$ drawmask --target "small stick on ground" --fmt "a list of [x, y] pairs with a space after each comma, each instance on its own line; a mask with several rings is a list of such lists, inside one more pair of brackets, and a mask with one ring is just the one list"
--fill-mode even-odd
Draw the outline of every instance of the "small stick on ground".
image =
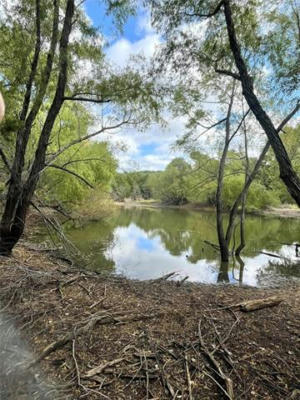
[[192, 384], [190, 374], [189, 368], [187, 355], [185, 355], [185, 364], [186, 372], [188, 387], [189, 396], [189, 400], [193, 400], [192, 389]]
[[201, 319], [199, 322], [198, 328], [199, 340], [203, 351], [208, 359], [218, 377], [223, 383], [226, 389], [226, 392], [224, 389], [224, 391], [226, 395], [229, 400], [234, 400], [233, 384], [232, 380], [224, 373], [219, 363], [215, 358], [213, 354], [208, 350], [205, 344], [202, 336], [201, 325]]
[[95, 375], [100, 374], [103, 370], [107, 368], [115, 365], [123, 361], [125, 359], [123, 358], [119, 358], [102, 364], [90, 370], [86, 373], [84, 377], [87, 378], [92, 377]]

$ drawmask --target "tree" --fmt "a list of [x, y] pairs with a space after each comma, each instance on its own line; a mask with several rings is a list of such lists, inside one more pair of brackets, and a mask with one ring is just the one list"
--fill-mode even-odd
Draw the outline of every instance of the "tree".
[[180, 158], [175, 158], [168, 164], [164, 172], [160, 174], [159, 179], [157, 191], [160, 198], [164, 203], [176, 205], [182, 205], [187, 203], [188, 189], [187, 177], [191, 170], [190, 166], [184, 159]]
[[[222, 0], [217, 2], [188, 0], [152, 0], [154, 20], [164, 31], [167, 41], [165, 56], [169, 59], [173, 56], [173, 62], [177, 70], [193, 66], [200, 70], [202, 66], [223, 75], [232, 77], [240, 81], [243, 89], [243, 94], [251, 110], [265, 133], [272, 148], [279, 166], [280, 176], [290, 194], [300, 207], [300, 180], [293, 167], [289, 156], [279, 134], [285, 124], [275, 127], [274, 121], [263, 100], [259, 100], [254, 88], [255, 78], [259, 76], [255, 71], [269, 63], [272, 77], [277, 87], [281, 86], [285, 90], [284, 101], [294, 102], [293, 110], [284, 119], [286, 124], [299, 109], [300, 105], [297, 93], [297, 85], [299, 73], [299, 50], [300, 46], [299, 35], [299, 11], [292, 0], [287, 0], [279, 7], [276, 1], [268, 2], [268, 6], [273, 6], [272, 17], [265, 11], [263, 5], [258, 1], [252, 1], [245, 5], [233, 0]], [[264, 33], [261, 23], [270, 22], [271, 17], [276, 27]], [[276, 57], [276, 46], [279, 40], [284, 54]], [[279, 28], [283, 34], [280, 40], [277, 34], [275, 41], [272, 32]], [[274, 90], [267, 93], [269, 100], [274, 98]], [[178, 49], [182, 50], [182, 56], [178, 55]], [[193, 29], [186, 29], [190, 23]], [[206, 20], [206, 24], [201, 24], [202, 20]], [[287, 20], [289, 21], [287, 30], [286, 28]]]
[[[16, 133], [15, 139], [9, 140], [15, 152], [10, 161], [1, 146], [0, 156], [8, 171], [8, 178], [6, 200], [0, 226], [0, 254], [8, 256], [23, 233], [27, 212], [31, 203], [41, 175], [50, 167], [55, 167], [56, 161], [65, 151], [102, 133], [116, 130], [126, 124], [138, 124], [158, 113], [158, 103], [154, 97], [152, 82], [143, 78], [140, 73], [130, 69], [120, 74], [109, 69], [101, 49], [101, 38], [90, 24], [80, 7], [75, 5], [75, 0], [19, 0], [15, 5], [6, 4], [6, 13], [1, 22], [1, 29], [5, 34], [4, 44], [0, 50], [1, 60], [6, 60], [1, 69], [2, 80], [5, 84], [5, 97], [9, 106], [14, 102], [15, 106], [20, 108], [20, 112], [15, 114], [15, 123], [12, 130]], [[100, 107], [102, 115], [99, 128], [94, 131], [83, 134], [79, 132], [78, 136], [61, 146], [53, 153], [48, 153], [49, 145], [53, 139], [53, 128], [58, 117], [67, 102], [80, 102], [84, 104], [92, 103]], [[116, 2], [109, 0], [106, 3], [109, 12], [114, 12], [120, 24], [130, 9], [128, 1]], [[39, 131], [33, 152], [29, 151], [34, 128], [39, 120]], [[9, 128], [4, 123], [2, 127], [4, 136], [8, 134]], [[82, 73], [83, 67], [91, 69], [87, 75]], [[60, 19], [60, 10], [63, 10], [63, 19]], [[29, 53], [31, 62], [27, 62]], [[44, 119], [38, 119], [44, 114]]]

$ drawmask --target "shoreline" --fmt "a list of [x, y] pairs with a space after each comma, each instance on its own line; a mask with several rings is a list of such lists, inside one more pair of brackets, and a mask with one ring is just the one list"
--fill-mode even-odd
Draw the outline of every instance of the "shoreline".
[[[147, 201], [132, 201], [118, 202], [114, 202], [115, 205], [126, 208], [155, 208], [162, 209], [166, 208], [171, 209], [187, 210], [205, 212], [215, 212], [215, 208], [212, 206], [203, 205], [195, 203], [190, 203], [183, 205], [170, 205], [162, 203], [155, 201]], [[288, 207], [276, 208], [271, 208], [263, 210], [248, 211], [246, 215], [263, 216], [269, 217], [289, 218], [300, 219], [300, 209]], [[224, 212], [225, 214], [228, 212]]]
[[[250, 400], [264, 398], [280, 399], [296, 394], [295, 373], [298, 361], [292, 343], [296, 343], [296, 337], [299, 332], [295, 321], [299, 318], [300, 288], [296, 283], [280, 289], [269, 289], [216, 285], [204, 285], [186, 282], [181, 284], [166, 279], [150, 281], [132, 281], [122, 277], [105, 276], [72, 268], [57, 258], [37, 249], [30, 249], [19, 244], [11, 258], [0, 257], [1, 276], [0, 283], [1, 302], [6, 314], [10, 316], [34, 352], [37, 366], [59, 388], [63, 384], [66, 399], [74, 400], [84, 396], [89, 399], [108, 398], [114, 400], [128, 399], [139, 400], [148, 395], [149, 399], [170, 399], [171, 392], [174, 399], [188, 399], [190, 389], [195, 399], [219, 399], [225, 386], [221, 380], [217, 386], [212, 366], [208, 366], [205, 349], [220, 349], [214, 354], [223, 373], [231, 379], [235, 396]], [[244, 313], [234, 306], [244, 301], [265, 298], [270, 296], [278, 296], [284, 300], [273, 307]], [[204, 349], [199, 338], [200, 322], [205, 345]], [[281, 375], [281, 381], [276, 380], [277, 374]], [[186, 377], [189, 370], [190, 380]]]

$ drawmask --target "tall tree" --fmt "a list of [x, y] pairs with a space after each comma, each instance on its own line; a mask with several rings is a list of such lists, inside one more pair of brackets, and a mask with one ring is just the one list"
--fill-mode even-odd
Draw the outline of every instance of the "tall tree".
[[[153, 96], [152, 83], [144, 79], [141, 74], [131, 69], [120, 74], [110, 70], [105, 60], [102, 49], [103, 41], [87, 19], [80, 5], [76, 5], [74, 0], [20, 0], [15, 4], [6, 4], [6, 15], [2, 16], [0, 28], [5, 34], [0, 53], [1, 59], [7, 61], [1, 65], [1, 80], [4, 84], [7, 103], [11, 106], [14, 98], [16, 107], [20, 106], [20, 111], [15, 114], [15, 139], [11, 140], [14, 151], [11, 161], [5, 154], [5, 149], [1, 147], [0, 155], [8, 171], [7, 194], [0, 226], [0, 254], [8, 256], [23, 233], [27, 212], [31, 203], [41, 175], [47, 167], [55, 167], [55, 160], [65, 151], [76, 145], [104, 132], [114, 131], [126, 124], [140, 123], [151, 116], [157, 115], [158, 103]], [[53, 130], [56, 121], [65, 103], [70, 102], [92, 103], [101, 108], [101, 119], [99, 128], [94, 131], [79, 132], [78, 136], [63, 144], [53, 154], [48, 151], [49, 145], [53, 139]], [[113, 12], [121, 23], [130, 10], [130, 1], [117, 2], [106, 0], [108, 12]], [[34, 130], [38, 123], [40, 127], [33, 150], [29, 144], [32, 140]], [[5, 137], [8, 130], [5, 123], [1, 128]]]
[[[166, 54], [169, 60], [173, 55], [175, 67], [179, 70], [187, 66], [191, 68], [191, 61], [198, 70], [200, 64], [223, 75], [233, 77], [241, 82], [244, 96], [250, 108], [266, 135], [276, 157], [280, 171], [280, 177], [296, 203], [300, 206], [300, 180], [292, 165], [290, 158], [279, 135], [280, 130], [276, 129], [273, 116], [264, 103], [264, 99], [259, 100], [254, 84], [259, 86], [259, 82], [254, 82], [254, 78], [259, 76], [254, 71], [268, 65], [271, 72], [273, 87], [280, 87], [284, 92], [284, 103], [294, 103], [293, 110], [289, 115], [293, 115], [300, 109], [299, 96], [298, 92], [300, 47], [299, 36], [299, 9], [295, 5], [294, 0], [286, 0], [279, 4], [276, 0], [269, 2], [267, 6], [256, 0], [250, 2], [246, 4], [232, 0], [211, 1], [179, 0], [152, 0], [153, 8], [154, 22], [162, 28], [167, 39]], [[277, 28], [282, 32], [280, 51], [284, 52], [279, 58], [276, 54], [279, 39], [277, 34], [275, 40], [272, 34]], [[269, 89], [268, 99], [274, 99], [274, 90]], [[270, 23], [270, 30], [263, 28], [262, 24]], [[183, 56], [178, 55], [178, 49], [183, 50]], [[268, 9], [272, 9], [272, 13], [268, 13]]]

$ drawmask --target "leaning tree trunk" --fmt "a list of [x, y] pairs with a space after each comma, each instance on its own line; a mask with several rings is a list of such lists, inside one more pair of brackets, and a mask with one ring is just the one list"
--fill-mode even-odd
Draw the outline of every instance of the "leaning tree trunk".
[[232, 17], [232, 13], [230, 5], [230, 0], [224, 0], [224, 11], [230, 46], [235, 62], [237, 68], [239, 72], [239, 78], [241, 82], [243, 90], [243, 94], [250, 108], [266, 134], [271, 145], [278, 163], [280, 172], [280, 176], [290, 194], [300, 207], [300, 180], [292, 166], [291, 162], [284, 146], [281, 140], [278, 132], [267, 113], [263, 109], [257, 97], [254, 92], [253, 82], [248, 72], [246, 64], [242, 56], [240, 46], [238, 42]]
[[[246, 205], [248, 190], [246, 190], [243, 194], [241, 206], [242, 206], [240, 220], [240, 243], [236, 250], [235, 255], [239, 257], [246, 244], [245, 241], [245, 219]], [[243, 124], [244, 143], [245, 159], [245, 180], [244, 187], [246, 187], [247, 186], [247, 182], [249, 178], [249, 165], [248, 146], [248, 142], [247, 129], [246, 122], [244, 119]]]
[[[21, 143], [24, 139], [21, 134], [18, 136], [20, 143], [17, 145], [13, 168], [5, 207], [0, 226], [0, 255], [9, 255], [19, 240], [23, 233], [25, 225], [26, 217], [30, 204], [38, 182], [40, 173], [43, 169], [45, 165], [46, 152], [51, 132], [57, 116], [60, 110], [64, 100], [64, 96], [67, 80], [68, 58], [68, 53], [69, 39], [72, 28], [72, 21], [74, 13], [74, 0], [68, 0], [67, 3], [63, 27], [60, 40], [59, 65], [59, 73], [55, 95], [41, 132], [34, 160], [27, 181], [23, 184], [21, 178], [23, 172], [20, 166], [24, 165], [24, 160], [27, 143]], [[41, 101], [44, 98], [40, 92], [37, 101]], [[31, 132], [31, 125], [30, 129], [26, 132], [28, 136], [27, 142]], [[49, 81], [52, 65], [47, 78]], [[17, 172], [14, 175], [14, 165]], [[53, 58], [49, 60], [52, 63]], [[20, 161], [19, 167], [17, 162]], [[49, 66], [48, 61], [46, 66]]]
[[229, 242], [226, 240], [224, 232], [223, 215], [223, 195], [224, 177], [226, 160], [229, 148], [230, 140], [230, 121], [233, 103], [234, 98], [235, 86], [235, 82], [234, 82], [231, 95], [230, 102], [228, 108], [226, 120], [225, 137], [225, 142], [221, 158], [219, 165], [216, 198], [216, 214], [217, 232], [219, 245], [220, 249], [221, 261], [225, 263], [229, 261]]

